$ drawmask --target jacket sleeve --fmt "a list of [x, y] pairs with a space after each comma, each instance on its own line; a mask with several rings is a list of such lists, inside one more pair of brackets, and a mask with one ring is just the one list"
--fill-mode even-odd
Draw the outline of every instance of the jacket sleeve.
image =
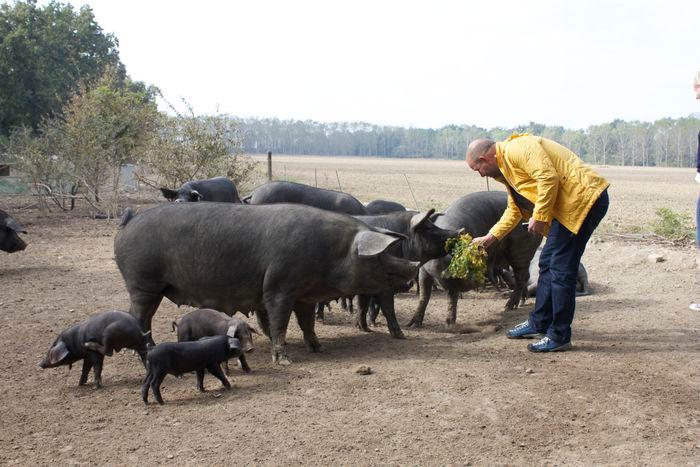
[[698, 143], [696, 159], [697, 168], [697, 172], [700, 173], [700, 131], [698, 134]]
[[521, 213], [510, 194], [507, 200], [507, 207], [499, 221], [488, 231], [500, 241], [513, 230], [522, 219]]
[[517, 138], [508, 145], [507, 156], [513, 165], [526, 172], [537, 184], [537, 195], [532, 216], [535, 220], [544, 222], [550, 225], [553, 218], [553, 209], [557, 198], [559, 186], [559, 177], [548, 154], [542, 147], [537, 138], [532, 137], [528, 138]]

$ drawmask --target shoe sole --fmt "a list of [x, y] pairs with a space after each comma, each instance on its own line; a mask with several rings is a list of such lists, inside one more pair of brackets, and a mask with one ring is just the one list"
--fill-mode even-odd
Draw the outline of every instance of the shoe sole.
[[528, 350], [534, 353], [545, 353], [552, 352], [565, 351], [571, 349], [572, 347], [571, 343], [567, 343], [553, 349], [534, 349], [529, 346], [528, 345]]
[[510, 339], [532, 339], [538, 336], [543, 335], [538, 333], [537, 333], [535, 334], [528, 334], [517, 336], [513, 336], [506, 334], [506, 337]]

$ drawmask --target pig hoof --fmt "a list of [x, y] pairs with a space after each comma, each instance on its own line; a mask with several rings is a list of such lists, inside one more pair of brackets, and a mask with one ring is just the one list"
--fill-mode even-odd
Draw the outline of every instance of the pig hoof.
[[308, 342], [306, 346], [309, 351], [309, 352], [316, 353], [321, 352], [322, 348], [321, 344], [317, 341], [311, 341], [313, 342]]
[[276, 363], [280, 365], [287, 366], [291, 364], [292, 362], [285, 354], [281, 353], [277, 353], [273, 355], [273, 363]]
[[420, 320], [413, 318], [407, 325], [407, 327], [411, 327], [420, 328], [424, 325], [423, 324], [422, 320]]
[[399, 332], [395, 332], [391, 333], [392, 338], [399, 339], [406, 339], [406, 338], [402, 331], [397, 331]]

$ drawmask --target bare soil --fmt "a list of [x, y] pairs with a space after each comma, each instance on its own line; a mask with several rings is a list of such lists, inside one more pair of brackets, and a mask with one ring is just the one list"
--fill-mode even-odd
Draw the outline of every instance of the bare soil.
[[[248, 360], [254, 372], [248, 375], [232, 367], [233, 390], [224, 392], [215, 377], [205, 376], [206, 394], [196, 392], [194, 375], [166, 378], [163, 388], [164, 406], [142, 405], [139, 392], [144, 371], [137, 357], [127, 351], [105, 360], [104, 388], [78, 387], [79, 368], [41, 370], [36, 366], [60, 330], [106, 308], [128, 310], [128, 295], [112, 257], [116, 222], [89, 218], [85, 206], [72, 213], [54, 212], [43, 218], [26, 198], [1, 198], [0, 206], [27, 226], [29, 247], [23, 252], [0, 256], [0, 342], [2, 346], [0, 457], [1, 464], [303, 464], [307, 465], [584, 464], [700, 465], [700, 314], [689, 311], [688, 302], [700, 298], [694, 248], [635, 241], [616, 235], [631, 225], [645, 226], [657, 205], [690, 212], [696, 195], [690, 171], [600, 168], [612, 183], [610, 213], [584, 256], [594, 294], [577, 300], [572, 352], [540, 355], [526, 351], [527, 341], [505, 339], [503, 330], [525, 319], [533, 304], [503, 314], [504, 294], [494, 289], [466, 293], [459, 304], [457, 331], [444, 328], [448, 300], [442, 292], [434, 292], [423, 329], [404, 329], [407, 340], [391, 339], [384, 325], [367, 334], [352, 327], [350, 315], [337, 306], [316, 329], [325, 351], [308, 354], [294, 319], [288, 335], [291, 367], [271, 364], [269, 340], [261, 336]], [[455, 162], [303, 158], [282, 159], [291, 178], [314, 184], [314, 167], [336, 163], [345, 189], [365, 200], [381, 197], [412, 203], [402, 172], [407, 174], [419, 204], [447, 204], [452, 200], [485, 184]], [[155, 341], [176, 340], [169, 323], [189, 310], [164, 301], [154, 320]], [[397, 312], [402, 325], [408, 322], [417, 303], [414, 293], [398, 295]], [[663, 254], [665, 262], [650, 263], [649, 253]], [[130, 202], [147, 204], [157, 196], [151, 194]], [[369, 376], [354, 372], [361, 365], [372, 367]]]

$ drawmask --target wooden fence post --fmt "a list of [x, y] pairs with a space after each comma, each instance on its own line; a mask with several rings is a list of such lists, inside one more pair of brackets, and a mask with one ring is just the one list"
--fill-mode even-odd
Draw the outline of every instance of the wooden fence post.
[[272, 179], [272, 152], [270, 151], [269, 150], [267, 156], [268, 176], [268, 181], [271, 181]]

